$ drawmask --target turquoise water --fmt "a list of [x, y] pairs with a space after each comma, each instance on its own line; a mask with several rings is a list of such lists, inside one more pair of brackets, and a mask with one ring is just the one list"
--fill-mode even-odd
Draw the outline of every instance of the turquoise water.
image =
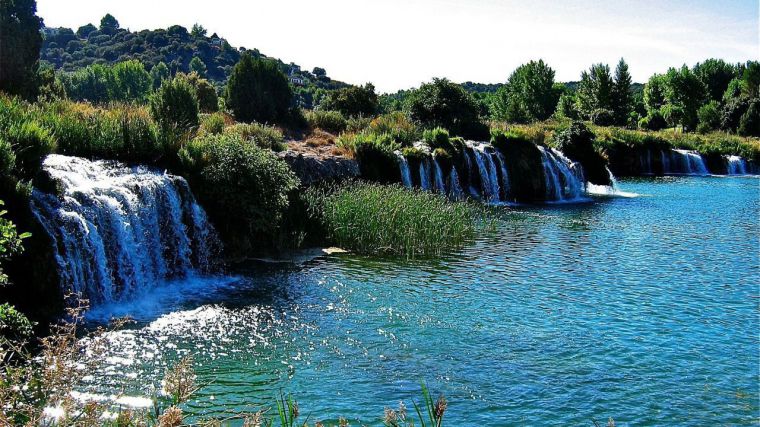
[[405, 261], [338, 255], [297, 264], [250, 264], [228, 279], [200, 279], [170, 286], [133, 304], [96, 310], [92, 317], [131, 313], [139, 323], [110, 337], [113, 344], [104, 370], [91, 376], [83, 390], [145, 397], [155, 393], [166, 366], [182, 355], [193, 354], [202, 388], [189, 406], [191, 413], [221, 413], [226, 409], [249, 410], [270, 404], [279, 392], [292, 393], [311, 420], [336, 420], [340, 414], [357, 424], [380, 425], [384, 407], [420, 400], [420, 380], [448, 398], [447, 425], [592, 425], [612, 417], [618, 425], [757, 425], [760, 415], [758, 392], [760, 357], [760, 181], [752, 178], [670, 178], [621, 181], [622, 190], [639, 194], [633, 198], [607, 198], [580, 205], [505, 208], [495, 231], [482, 234], [467, 247], [438, 260]]

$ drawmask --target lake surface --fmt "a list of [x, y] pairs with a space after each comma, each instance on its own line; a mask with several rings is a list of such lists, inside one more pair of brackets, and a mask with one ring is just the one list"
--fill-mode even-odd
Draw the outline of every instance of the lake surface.
[[495, 231], [486, 232], [462, 249], [440, 259], [409, 261], [335, 255], [299, 264], [250, 264], [231, 277], [198, 279], [172, 284], [129, 305], [99, 307], [90, 315], [93, 320], [115, 314], [133, 314], [139, 323], [110, 336], [113, 345], [103, 371], [92, 375], [82, 390], [149, 397], [158, 388], [165, 369], [183, 355], [192, 354], [203, 386], [189, 406], [191, 412], [219, 414], [226, 409], [251, 410], [272, 404], [277, 393], [291, 393], [311, 420], [336, 420], [341, 414], [357, 425], [382, 425], [383, 407], [420, 400], [420, 381], [448, 398], [447, 425], [592, 425], [612, 417], [618, 425], [756, 425], [760, 416], [758, 385], [760, 361], [760, 180], [753, 178], [673, 177], [621, 181], [621, 189], [640, 197], [596, 199], [587, 204], [505, 208]]

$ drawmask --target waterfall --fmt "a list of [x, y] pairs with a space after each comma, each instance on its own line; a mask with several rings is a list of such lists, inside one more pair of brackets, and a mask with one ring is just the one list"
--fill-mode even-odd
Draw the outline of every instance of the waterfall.
[[434, 167], [434, 172], [435, 184], [437, 192], [441, 194], [447, 194], [446, 189], [443, 177], [442, 171], [439, 164], [437, 159], [434, 156], [432, 160]]
[[403, 155], [403, 154], [397, 151], [396, 154], [399, 160], [399, 164], [402, 183], [406, 188], [412, 188], [412, 182], [411, 173], [407, 159]]
[[427, 157], [420, 162], [419, 171], [420, 181], [420, 185], [423, 190], [430, 191], [432, 188], [430, 183], [429, 160]]
[[506, 160], [503, 155], [500, 151], [496, 150], [495, 152], [497, 161], [499, 165], [501, 171], [502, 185], [502, 191], [503, 189], [505, 200], [509, 195], [510, 185], [508, 172], [506, 168]]
[[545, 178], [546, 194], [546, 200], [560, 201], [577, 199], [581, 197], [585, 191], [585, 179], [583, 175], [582, 167], [578, 164], [569, 160], [560, 152], [556, 150], [538, 146], [542, 157], [542, 164]]
[[682, 174], [709, 175], [709, 173], [705, 165], [704, 160], [698, 152], [692, 150], [674, 149], [671, 152], [670, 167], [667, 173]]
[[727, 174], [732, 175], [747, 175], [747, 166], [746, 161], [742, 158], [738, 156], [734, 155], [725, 156], [727, 167]]
[[195, 201], [185, 180], [181, 178], [141, 167], [132, 168], [116, 162], [90, 161], [81, 158], [57, 155], [50, 155], [44, 162], [44, 168], [62, 187], [61, 197], [34, 189], [31, 200], [32, 210], [54, 243], [56, 261], [64, 292], [77, 292], [94, 303], [122, 301], [139, 292], [153, 287], [162, 281], [209, 271], [214, 264], [214, 255], [220, 246], [203, 210]]
[[661, 156], [661, 160], [663, 173], [664, 174], [670, 173], [670, 156], [669, 152], [666, 156], [665, 150], [660, 152]]
[[458, 174], [455, 167], [452, 166], [451, 171], [449, 177], [449, 186], [450, 190], [448, 194], [451, 199], [456, 200], [461, 200], [465, 197], [459, 181]]
[[490, 153], [485, 152], [487, 145], [481, 144], [467, 143], [472, 149], [473, 156], [477, 165], [479, 174], [481, 179], [482, 194], [485, 199], [492, 202], [500, 200], [500, 186], [495, 164]]

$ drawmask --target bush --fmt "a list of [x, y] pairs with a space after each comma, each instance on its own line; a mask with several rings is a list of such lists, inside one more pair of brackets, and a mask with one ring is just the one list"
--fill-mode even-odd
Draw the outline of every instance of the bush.
[[236, 135], [245, 141], [253, 141], [259, 147], [263, 149], [267, 149], [278, 152], [285, 150], [284, 141], [284, 137], [281, 131], [274, 127], [254, 123], [250, 124], [236, 124], [225, 129], [225, 134], [230, 135]]
[[656, 131], [663, 129], [667, 126], [667, 123], [659, 111], [654, 110], [650, 111], [648, 115], [639, 121], [639, 127], [642, 129]]
[[710, 101], [710, 102], [700, 107], [697, 113], [699, 122], [697, 129], [698, 132], [703, 134], [716, 129], [720, 126], [720, 118], [719, 105], [717, 101]]
[[431, 150], [442, 149], [450, 153], [454, 153], [455, 149], [450, 140], [449, 132], [441, 127], [423, 131], [423, 140], [425, 143]]
[[614, 114], [612, 110], [606, 109], [596, 109], [591, 112], [590, 117], [591, 122], [596, 125], [601, 126], [610, 126], [614, 124]]
[[276, 62], [268, 60], [254, 59], [246, 52], [235, 66], [229, 79], [226, 90], [226, 103], [238, 121], [246, 122], [275, 123], [283, 123], [290, 119], [290, 108], [294, 103], [293, 94], [287, 78], [280, 70]]
[[224, 131], [225, 125], [226, 124], [225, 115], [217, 112], [212, 114], [204, 115], [200, 118], [200, 122], [199, 135], [220, 134]]
[[6, 303], [0, 305], [0, 336], [7, 340], [15, 342], [23, 342], [32, 337], [33, 331], [33, 326], [29, 319], [10, 305]]
[[380, 134], [390, 134], [395, 141], [403, 146], [409, 146], [420, 138], [420, 130], [403, 112], [393, 112], [378, 116], [369, 123], [368, 130], [373, 133]]
[[247, 239], [248, 243], [238, 243], [244, 246], [254, 241], [257, 234], [273, 238], [280, 225], [281, 218], [288, 207], [288, 194], [299, 185], [298, 179], [283, 161], [279, 160], [270, 150], [264, 150], [234, 134], [226, 133], [222, 135], [210, 135], [193, 139], [180, 152], [181, 163], [190, 178], [193, 190], [211, 217], [218, 230], [233, 242]]
[[393, 140], [391, 135], [386, 134], [360, 133], [356, 134], [341, 135], [336, 142], [337, 147], [345, 149], [356, 159], [362, 176], [366, 179], [383, 183], [392, 183], [400, 180], [400, 172], [398, 166], [398, 161], [395, 151], [402, 147]]
[[760, 137], [760, 99], [757, 98], [752, 100], [746, 112], [741, 116], [738, 129], [738, 133], [743, 136], [749, 136]]
[[317, 110], [315, 111], [310, 111], [306, 113], [306, 119], [312, 129], [320, 129], [337, 135], [347, 129], [347, 122], [340, 111], [329, 111]]
[[418, 89], [413, 91], [409, 96], [406, 107], [410, 118], [420, 123], [423, 127], [428, 128], [442, 127], [448, 129], [452, 134], [472, 139], [481, 139], [488, 136], [488, 128], [479, 118], [479, 106], [472, 96], [459, 85], [444, 79], [433, 79], [433, 82], [424, 84]]
[[11, 145], [8, 141], [0, 137], [0, 177], [9, 176], [15, 167], [15, 163], [16, 157]]
[[721, 113], [721, 129], [730, 132], [736, 132], [740, 124], [741, 118], [748, 109], [750, 104], [749, 100], [743, 97], [742, 97], [729, 100], [724, 107]]
[[217, 111], [219, 107], [219, 100], [215, 89], [211, 83], [206, 79], [201, 77], [198, 73], [193, 72], [189, 74], [179, 74], [178, 77], [185, 79], [194, 89], [198, 103], [199, 111], [203, 113], [212, 113]]
[[409, 257], [439, 254], [446, 250], [460, 246], [473, 236], [477, 228], [480, 214], [471, 204], [449, 202], [444, 196], [418, 191], [408, 190], [398, 186], [387, 186], [365, 183], [353, 183], [339, 188], [332, 192], [319, 191], [313, 188], [308, 190], [307, 197], [312, 214], [320, 220], [331, 242], [341, 247], [365, 254], [391, 254]]
[[338, 111], [346, 117], [367, 116], [372, 116], [377, 113], [379, 107], [378, 98], [374, 87], [370, 82], [363, 86], [352, 86], [331, 91], [327, 95], [320, 103], [320, 109]]
[[176, 77], [171, 80], [165, 80], [150, 100], [150, 108], [152, 116], [163, 132], [177, 131], [182, 132], [186, 132], [198, 126], [199, 120], [198, 115], [199, 111], [198, 102], [194, 89], [190, 83], [185, 79], [180, 77]]
[[16, 154], [15, 170], [19, 177], [30, 179], [34, 177], [41, 169], [44, 158], [55, 150], [56, 144], [55, 140], [48, 130], [40, 125], [37, 121], [30, 120], [12, 124], [8, 131], [7, 140], [13, 148]]

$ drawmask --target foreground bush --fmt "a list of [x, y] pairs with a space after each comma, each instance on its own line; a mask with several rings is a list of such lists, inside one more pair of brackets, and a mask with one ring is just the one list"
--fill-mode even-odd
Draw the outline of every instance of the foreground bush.
[[221, 134], [196, 138], [181, 149], [179, 154], [182, 166], [189, 178], [194, 192], [208, 212], [218, 230], [230, 241], [244, 240], [253, 241], [252, 236], [257, 235], [271, 236], [278, 230], [283, 214], [288, 207], [288, 194], [299, 185], [298, 179], [283, 161], [279, 160], [270, 150], [265, 150], [236, 134]]
[[307, 198], [312, 214], [320, 220], [331, 242], [341, 247], [365, 254], [383, 254], [400, 255], [408, 257], [434, 255], [459, 246], [474, 236], [479, 223], [482, 218], [481, 213], [472, 205], [448, 201], [444, 196], [420, 191], [409, 190], [396, 185], [388, 186], [366, 183], [352, 183], [327, 192], [310, 188]]

